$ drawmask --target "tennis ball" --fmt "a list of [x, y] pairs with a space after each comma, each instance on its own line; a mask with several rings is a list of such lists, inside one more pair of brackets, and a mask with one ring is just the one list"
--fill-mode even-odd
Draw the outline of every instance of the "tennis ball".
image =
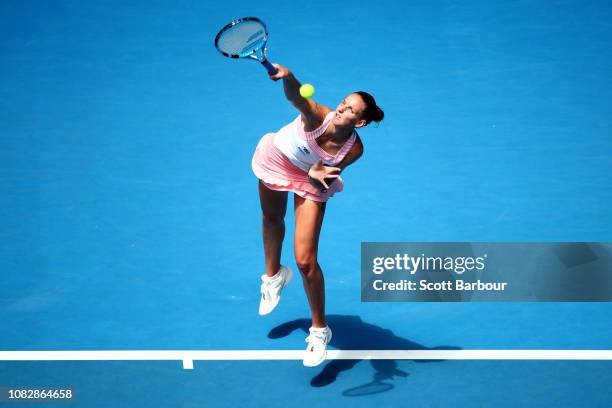
[[312, 84], [305, 84], [300, 87], [299, 91], [300, 95], [304, 98], [311, 98], [314, 94], [315, 90]]

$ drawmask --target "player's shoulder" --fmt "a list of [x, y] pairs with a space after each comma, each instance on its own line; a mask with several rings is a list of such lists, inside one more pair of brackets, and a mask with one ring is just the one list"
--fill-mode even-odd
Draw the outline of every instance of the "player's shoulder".
[[329, 113], [333, 111], [332, 109], [326, 106], [319, 104], [312, 99], [308, 99], [307, 102], [310, 108], [302, 112], [303, 120], [308, 131], [311, 131], [317, 128], [322, 124]]
[[313, 111], [315, 115], [315, 120], [318, 124], [320, 126], [324, 121], [328, 115], [329, 113], [333, 111], [334, 110], [324, 105], [318, 103], [314, 101], [310, 101], [314, 104]]
[[334, 110], [326, 106], [319, 104], [318, 104], [320, 111], [320, 115], [321, 115], [323, 119], [331, 112]]

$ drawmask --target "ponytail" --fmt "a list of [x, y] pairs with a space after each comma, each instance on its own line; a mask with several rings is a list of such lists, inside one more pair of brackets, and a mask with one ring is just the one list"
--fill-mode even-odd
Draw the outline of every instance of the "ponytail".
[[362, 91], [354, 92], [359, 95], [362, 99], [366, 105], [366, 109], [363, 113], [363, 119], [366, 121], [366, 125], [373, 121], [378, 123], [384, 119], [384, 113], [382, 109], [377, 105], [375, 99], [369, 93]]

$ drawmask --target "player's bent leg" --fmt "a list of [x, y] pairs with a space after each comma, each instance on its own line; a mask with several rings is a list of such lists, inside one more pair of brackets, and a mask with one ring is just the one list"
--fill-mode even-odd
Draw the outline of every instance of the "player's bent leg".
[[284, 191], [275, 191], [268, 188], [259, 180], [259, 194], [262, 213], [262, 230], [264, 247], [266, 275], [270, 277], [276, 274], [280, 267], [280, 259], [285, 230], [284, 218], [286, 213], [288, 192]]
[[280, 259], [285, 230], [284, 217], [286, 213], [287, 199], [288, 192], [276, 191], [269, 189], [259, 181], [259, 192], [262, 211], [262, 228], [266, 268], [266, 273], [261, 277], [262, 281], [260, 290], [261, 294], [259, 309], [259, 315], [266, 315], [272, 312], [276, 307], [280, 300], [282, 290], [291, 280], [292, 274], [290, 268], [280, 265]]

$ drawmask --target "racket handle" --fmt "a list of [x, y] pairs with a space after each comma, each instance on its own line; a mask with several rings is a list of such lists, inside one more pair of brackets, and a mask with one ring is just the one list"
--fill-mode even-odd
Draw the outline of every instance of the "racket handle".
[[266, 69], [270, 75], [274, 75], [279, 71], [266, 59], [264, 59], [261, 63]]

